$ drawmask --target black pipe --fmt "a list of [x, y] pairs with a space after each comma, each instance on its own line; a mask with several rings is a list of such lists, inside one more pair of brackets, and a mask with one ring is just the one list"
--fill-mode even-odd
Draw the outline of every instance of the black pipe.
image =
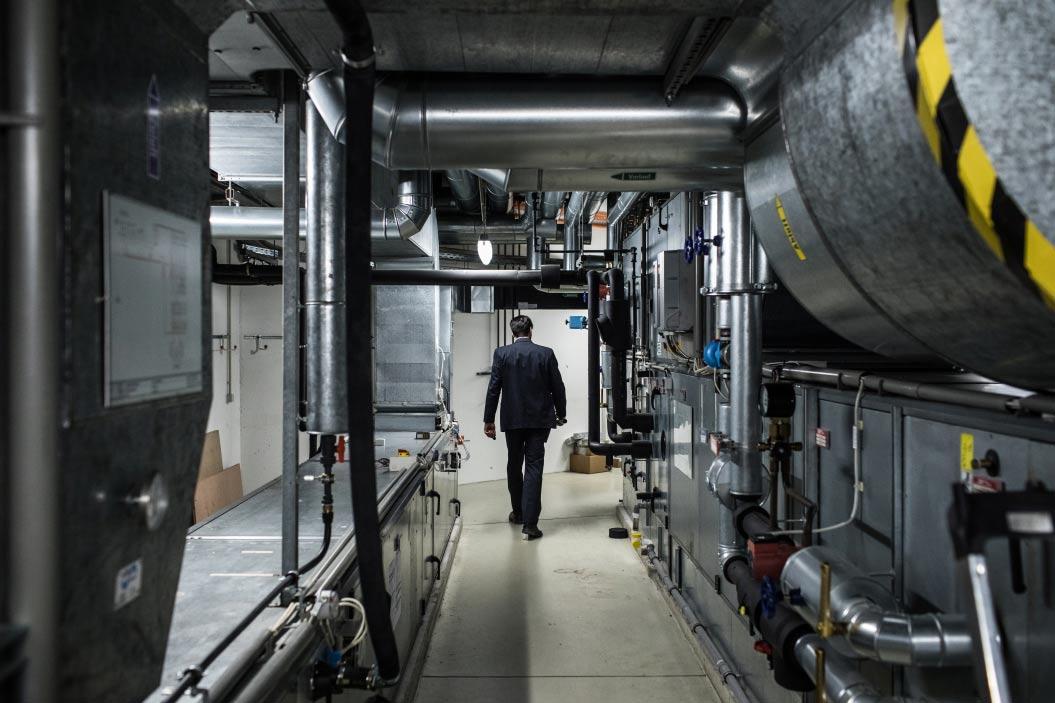
[[654, 429], [654, 418], [653, 414], [632, 412], [629, 406], [626, 372], [626, 353], [633, 343], [630, 327], [630, 316], [622, 269], [610, 269], [603, 275], [609, 288], [609, 299], [602, 304], [603, 310], [600, 315], [599, 322], [607, 344], [611, 347], [612, 353], [611, 373], [612, 377], [612, 411], [615, 421], [619, 426], [636, 432], [647, 433]]
[[808, 691], [814, 689], [813, 681], [800, 666], [795, 655], [795, 645], [800, 638], [813, 632], [813, 628], [796, 612], [783, 601], [774, 603], [764, 598], [761, 582], [754, 579], [751, 568], [744, 558], [734, 558], [724, 566], [725, 578], [736, 587], [738, 605], [744, 608], [755, 629], [772, 648], [772, 661], [775, 680], [782, 687], [796, 691]]
[[628, 442], [600, 443], [600, 335], [597, 322], [599, 306], [599, 286], [600, 276], [598, 272], [591, 270], [586, 275], [588, 302], [587, 322], [588, 328], [588, 432], [589, 449], [592, 453], [608, 457], [629, 455], [638, 458], [649, 458], [652, 453], [651, 441], [637, 440]]
[[848, 388], [856, 388], [863, 381], [866, 390], [923, 400], [1016, 414], [1026, 412], [1040, 414], [1055, 414], [1055, 395], [1040, 394], [1024, 397], [970, 390], [939, 384], [909, 381], [876, 375], [868, 372], [833, 369], [821, 369], [794, 367], [781, 367], [776, 369], [766, 367], [763, 371], [764, 375], [776, 378]]
[[376, 285], [460, 285], [464, 284], [502, 286], [539, 286], [543, 288], [557, 288], [566, 284], [573, 285], [582, 284], [582, 275], [573, 271], [561, 271], [558, 264], [545, 264], [538, 270], [446, 269], [442, 270], [420, 269], [375, 269], [370, 272], [369, 281]]
[[333, 515], [333, 504], [332, 487], [334, 480], [332, 468], [336, 460], [336, 436], [331, 434], [321, 436], [321, 451], [320, 462], [323, 467], [323, 473], [321, 479], [324, 491], [322, 502], [323, 539], [320, 551], [310, 560], [297, 570], [302, 574], [318, 565], [327, 552], [331, 542]]
[[347, 294], [346, 313], [347, 334], [346, 355], [347, 368], [356, 371], [348, 374], [348, 459], [350, 467], [353, 514], [362, 598], [380, 685], [390, 685], [399, 679], [400, 661], [390, 613], [390, 597], [387, 592], [378, 511], [374, 448], [373, 378], [363, 371], [373, 365], [371, 338], [373, 304], [371, 290], [371, 144], [375, 59], [372, 33], [366, 14], [357, 0], [326, 0], [326, 5], [342, 32], [343, 81], [345, 90], [346, 138], [345, 151], [345, 257]]

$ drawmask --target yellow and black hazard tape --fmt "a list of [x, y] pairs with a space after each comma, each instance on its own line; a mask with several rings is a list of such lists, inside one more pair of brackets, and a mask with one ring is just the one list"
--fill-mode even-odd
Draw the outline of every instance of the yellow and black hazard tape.
[[1006, 191], [959, 98], [943, 34], [942, 22], [937, 0], [892, 0], [895, 26], [904, 69], [916, 111], [916, 116], [933, 156], [976, 231], [993, 252], [1024, 285], [1055, 310], [1055, 247]]

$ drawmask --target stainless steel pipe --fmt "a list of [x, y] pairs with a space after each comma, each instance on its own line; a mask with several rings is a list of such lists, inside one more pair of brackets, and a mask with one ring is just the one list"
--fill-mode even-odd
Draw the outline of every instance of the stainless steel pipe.
[[304, 309], [306, 321], [307, 379], [307, 432], [323, 434], [341, 434], [348, 431], [347, 367], [342, 356], [346, 343], [346, 312], [344, 216], [344, 194], [345, 180], [343, 147], [332, 136], [312, 102], [306, 104], [307, 160], [307, 219], [305, 292]]
[[802, 637], [796, 642], [794, 652], [799, 665], [811, 678], [816, 679], [818, 652], [824, 651], [824, 685], [827, 703], [912, 703], [908, 698], [883, 696], [878, 689], [858, 671], [855, 665], [833, 651], [829, 641], [822, 640], [819, 635], [810, 634]]
[[622, 192], [607, 213], [607, 227], [608, 231], [607, 244], [607, 249], [618, 249], [621, 242], [619, 227], [623, 220], [643, 194], [640, 192]]

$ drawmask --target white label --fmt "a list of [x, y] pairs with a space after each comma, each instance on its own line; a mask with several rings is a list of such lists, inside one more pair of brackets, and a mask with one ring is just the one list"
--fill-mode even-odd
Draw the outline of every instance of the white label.
[[1021, 533], [1038, 534], [1049, 534], [1055, 531], [1050, 513], [1044, 512], [1023, 512], [1011, 512], [1007, 513], [1007, 523], [1010, 530]]
[[138, 559], [123, 567], [118, 571], [115, 582], [114, 610], [119, 609], [139, 597], [142, 587], [142, 560]]

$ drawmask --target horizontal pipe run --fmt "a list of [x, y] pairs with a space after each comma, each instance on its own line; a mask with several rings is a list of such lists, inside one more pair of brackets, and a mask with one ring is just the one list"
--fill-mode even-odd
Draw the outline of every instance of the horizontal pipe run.
[[537, 270], [446, 269], [442, 270], [420, 269], [374, 269], [371, 273], [371, 282], [375, 285], [468, 285], [517, 286], [540, 286], [544, 288], [558, 288], [562, 285], [572, 285], [581, 283], [582, 277], [576, 272], [563, 272], [555, 265], [546, 265]]
[[831, 646], [816, 634], [809, 634], [802, 637], [796, 642], [794, 650], [796, 659], [801, 668], [812, 678], [816, 678], [818, 652], [824, 650], [824, 680], [827, 703], [912, 703], [910, 698], [883, 696], [875, 686], [860, 673], [854, 664], [835, 652]]
[[1035, 395], [1022, 397], [1005, 394], [968, 390], [939, 384], [901, 380], [861, 371], [791, 367], [766, 367], [763, 372], [766, 377], [825, 385], [841, 388], [855, 388], [863, 381], [866, 390], [882, 394], [890, 394], [915, 399], [1016, 414], [1025, 412], [1055, 416], [1055, 395]]

